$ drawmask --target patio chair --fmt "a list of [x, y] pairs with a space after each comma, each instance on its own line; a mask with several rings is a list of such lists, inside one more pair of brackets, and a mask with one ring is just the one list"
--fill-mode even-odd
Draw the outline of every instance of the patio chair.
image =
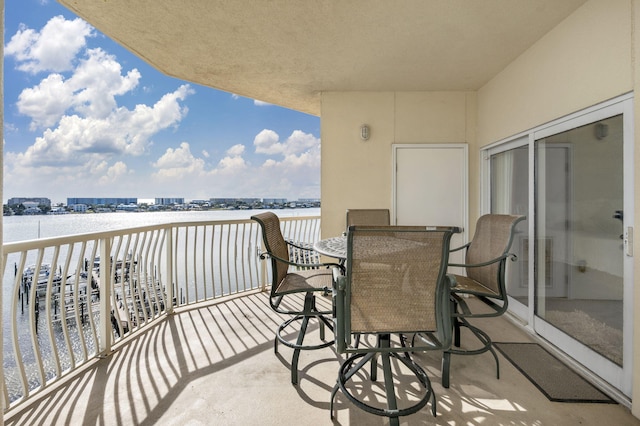
[[[426, 372], [407, 355], [408, 351], [446, 350], [451, 344], [452, 332], [449, 297], [452, 277], [446, 275], [446, 270], [451, 230], [428, 230], [424, 227], [365, 227], [351, 226], [347, 234], [348, 247], [346, 275], [340, 275], [340, 271], [334, 270], [335, 335], [337, 352], [350, 355], [340, 366], [336, 385], [332, 391], [330, 409], [332, 419], [335, 396], [339, 390], [358, 407], [372, 414], [389, 417], [391, 424], [398, 424], [400, 417], [417, 412], [432, 399], [432, 413], [436, 414], [435, 396]], [[394, 371], [414, 377], [425, 389], [416, 400], [406, 403], [410, 395], [399, 395], [404, 407], [399, 407], [395, 391], [402, 392], [402, 388], [394, 389]], [[378, 358], [381, 359], [384, 384], [380, 391], [386, 399], [374, 405], [376, 389], [367, 393], [366, 376], [360, 371], [371, 362], [371, 388], [377, 387], [372, 383], [377, 380]], [[422, 333], [423, 339], [414, 339], [408, 348], [396, 335]], [[363, 338], [359, 346], [353, 346], [354, 333]], [[411, 386], [411, 395], [415, 394], [416, 386]], [[388, 266], [381, 269], [377, 265]]]
[[[318, 310], [316, 303], [316, 293], [329, 294], [332, 284], [332, 267], [342, 268], [338, 263], [301, 263], [291, 260], [291, 253], [312, 249], [285, 241], [281, 231], [279, 217], [271, 212], [265, 212], [251, 216], [261, 227], [265, 251], [259, 253], [261, 259], [269, 258], [271, 262], [272, 281], [269, 300], [271, 308], [278, 313], [292, 316], [278, 327], [274, 344], [274, 351], [278, 353], [278, 341], [294, 350], [291, 366], [291, 380], [293, 384], [298, 384], [298, 363], [301, 350], [313, 350], [332, 346], [335, 340], [325, 341], [325, 324], [333, 331], [333, 325], [330, 317], [332, 313], [331, 309], [325, 310]], [[319, 324], [321, 344], [304, 345], [304, 338], [311, 318], [316, 318]], [[295, 343], [290, 341], [285, 337], [293, 324], [300, 322], [300, 327], [297, 331]], [[298, 303], [294, 296], [304, 295], [304, 303]], [[283, 299], [289, 295], [287, 303], [283, 303]], [[301, 258], [296, 254], [296, 259]]]
[[[389, 209], [347, 209], [346, 214], [346, 225], [347, 229], [351, 226], [390, 226], [390, 214]], [[356, 341], [355, 346], [358, 347], [360, 335], [356, 334]], [[344, 258], [340, 264], [344, 264]]]
[[357, 225], [366, 225], [379, 226], [390, 225], [390, 214], [389, 209], [347, 209], [346, 214], [346, 227]]
[[[514, 236], [514, 231], [517, 224], [526, 218], [523, 216], [488, 214], [480, 217], [477, 222], [474, 236], [471, 242], [451, 251], [466, 250], [465, 264], [449, 264], [449, 266], [461, 267], [465, 268], [466, 276], [455, 275], [457, 284], [452, 290], [451, 296], [454, 331], [453, 346], [443, 353], [442, 368], [442, 385], [448, 389], [450, 382], [450, 364], [451, 354], [462, 355], [475, 355], [490, 351], [496, 362], [497, 376], [499, 380], [499, 361], [488, 334], [479, 328], [469, 323], [468, 318], [477, 318], [496, 317], [502, 315], [508, 309], [508, 300], [506, 292], [505, 271], [507, 258], [516, 261], [516, 255], [509, 252]], [[471, 349], [464, 349], [460, 347], [460, 327], [467, 327], [480, 342], [482, 346]], [[465, 299], [469, 296], [474, 296], [486, 304], [489, 309], [478, 309], [472, 310]]]

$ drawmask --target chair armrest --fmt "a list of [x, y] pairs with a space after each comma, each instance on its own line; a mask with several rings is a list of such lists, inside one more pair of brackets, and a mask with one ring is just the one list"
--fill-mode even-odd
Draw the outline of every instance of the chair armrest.
[[[304, 243], [305, 242], [299, 243], [301, 242], [297, 243], [291, 240], [285, 240], [285, 241], [287, 244], [299, 249], [309, 251], [315, 251], [312, 246], [312, 245], [308, 245], [310, 243]], [[309, 246], [305, 246], [305, 244], [306, 244]]]
[[453, 252], [460, 251], [460, 250], [468, 248], [471, 243], [470, 242], [462, 246], [455, 248], [449, 250], [449, 252]]
[[470, 268], [487, 266], [501, 261], [509, 258], [513, 261], [517, 260], [517, 256], [513, 253], [507, 253], [497, 258], [495, 258], [485, 262], [474, 264], [465, 264], [449, 263], [448, 266]]
[[316, 268], [325, 267], [329, 268], [330, 267], [335, 267], [339, 268], [343, 271], [346, 270], [344, 266], [337, 263], [302, 263], [292, 262], [291, 260], [278, 257], [274, 255], [269, 252], [260, 252], [259, 255], [260, 259], [265, 259], [268, 257], [289, 265], [292, 266], [309, 269]]

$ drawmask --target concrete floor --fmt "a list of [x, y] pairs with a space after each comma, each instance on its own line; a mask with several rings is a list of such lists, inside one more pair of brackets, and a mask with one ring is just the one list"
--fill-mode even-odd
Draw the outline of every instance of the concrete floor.
[[[52, 386], [27, 405], [17, 406], [4, 417], [6, 425], [273, 425], [388, 425], [388, 420], [357, 409], [339, 392], [336, 398], [335, 419], [330, 419], [329, 402], [341, 357], [331, 348], [303, 352], [300, 361], [300, 377], [298, 386], [291, 385], [289, 369], [292, 351], [281, 344], [279, 354], [273, 354], [274, 330], [283, 319], [269, 309], [266, 293], [256, 293], [215, 304], [204, 305], [174, 314], [147, 331], [125, 341], [108, 357], [95, 361], [60, 385]], [[494, 361], [489, 354], [469, 357], [452, 357], [451, 388], [445, 390], [440, 384], [440, 352], [432, 352], [416, 358], [430, 376], [437, 398], [437, 417], [432, 417], [430, 403], [418, 413], [400, 419], [401, 424], [410, 425], [640, 425], [625, 406], [617, 404], [581, 404], [551, 402], [501, 355], [501, 378], [497, 380]], [[531, 341], [530, 336], [506, 318], [484, 320], [484, 327], [495, 341]], [[415, 391], [413, 386], [402, 382], [397, 385], [411, 394]], [[368, 395], [374, 399], [378, 392], [374, 390]]]

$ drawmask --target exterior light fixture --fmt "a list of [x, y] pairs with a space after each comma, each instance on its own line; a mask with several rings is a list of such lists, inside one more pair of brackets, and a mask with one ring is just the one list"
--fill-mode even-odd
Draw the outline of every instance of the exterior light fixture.
[[597, 123], [595, 126], [595, 135], [598, 140], [601, 140], [608, 136], [608, 125], [601, 123]]
[[364, 124], [363, 124], [360, 129], [360, 136], [363, 141], [367, 141], [369, 139], [370, 135], [370, 129], [368, 125]]

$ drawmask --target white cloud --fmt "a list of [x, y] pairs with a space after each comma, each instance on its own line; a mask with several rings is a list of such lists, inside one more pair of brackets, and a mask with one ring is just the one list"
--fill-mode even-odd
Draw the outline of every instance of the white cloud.
[[71, 77], [67, 80], [60, 74], [52, 74], [44, 78], [37, 86], [24, 89], [19, 96], [17, 104], [19, 112], [32, 118], [31, 129], [53, 126], [58, 121], [70, 110], [83, 116], [95, 118], [105, 118], [117, 108], [115, 96], [125, 94], [137, 86], [141, 75], [136, 69], [129, 71], [126, 75], [122, 75], [121, 65], [116, 61], [115, 57], [106, 53], [100, 49], [92, 49], [87, 51], [86, 58], [81, 61]]
[[127, 166], [123, 161], [119, 161], [107, 169], [105, 174], [99, 178], [99, 183], [102, 185], [107, 185], [112, 184], [117, 182], [120, 177], [125, 176], [129, 173], [129, 171]]
[[168, 148], [164, 154], [159, 158], [157, 162], [152, 165], [157, 168], [169, 168], [184, 167], [189, 165], [193, 162], [194, 158], [190, 151], [190, 145], [186, 142], [182, 142], [179, 148], [174, 149]]
[[174, 92], [166, 94], [154, 106], [138, 105], [132, 110], [120, 106], [105, 118], [82, 117], [75, 115], [62, 117], [56, 129], [48, 129], [23, 153], [18, 154], [14, 160], [26, 167], [40, 167], [44, 165], [79, 164], [86, 163], [92, 157], [103, 157], [107, 155], [142, 155], [151, 143], [150, 139], [155, 133], [179, 123], [186, 113], [186, 109], [179, 104], [192, 92], [188, 85], [183, 85]]
[[215, 172], [220, 173], [227, 174], [227, 175], [236, 173], [247, 169], [247, 164], [243, 158], [239, 156], [226, 156], [218, 163], [218, 167]]
[[254, 105], [259, 106], [273, 106], [273, 104], [266, 102], [254, 99]]
[[188, 143], [184, 142], [177, 148], [169, 148], [153, 165], [158, 169], [154, 174], [155, 180], [163, 183], [162, 189], [170, 193], [189, 191], [197, 194], [202, 198], [218, 196], [293, 197], [297, 196], [311, 198], [319, 197], [320, 161], [320, 140], [312, 135], [296, 130], [283, 142], [279, 142], [279, 134], [266, 128], [256, 136], [256, 152], [273, 152], [261, 165], [255, 165], [246, 160], [246, 147], [239, 143], [227, 149], [223, 157], [215, 165], [207, 167], [204, 158], [196, 158], [192, 154]]
[[23, 25], [5, 46], [5, 55], [14, 57], [18, 63], [17, 69], [34, 74], [43, 71], [63, 72], [73, 68], [73, 61], [77, 54], [86, 45], [86, 38], [95, 36], [95, 32], [91, 26], [81, 19], [67, 20], [62, 16], [56, 16], [49, 20], [40, 32], [30, 29]]
[[272, 130], [264, 129], [254, 139], [254, 144], [257, 153], [272, 155], [280, 154], [284, 155], [299, 154], [318, 145], [320, 140], [311, 134], [305, 133], [299, 130], [295, 130], [284, 142], [280, 142], [280, 138], [278, 134]]
[[[230, 196], [240, 195], [263, 197], [300, 197], [313, 198], [319, 196], [320, 176], [320, 140], [311, 134], [296, 130], [282, 143], [279, 136], [274, 130], [264, 129], [254, 139], [255, 152], [270, 156], [258, 167], [246, 162], [240, 157], [226, 156], [212, 173], [217, 178], [224, 178], [224, 182], [216, 180], [216, 190], [221, 191]], [[232, 186], [226, 182], [233, 182]]]
[[256, 153], [269, 154], [267, 155], [279, 154], [284, 152], [284, 146], [279, 141], [279, 135], [272, 130], [264, 129], [254, 138], [254, 145], [256, 148]]
[[151, 175], [160, 181], [177, 179], [182, 181], [191, 179], [203, 174], [205, 164], [204, 160], [194, 157], [191, 152], [189, 143], [183, 141], [178, 149], [168, 148], [165, 152], [152, 166], [159, 170]]
[[10, 194], [21, 194], [30, 195], [41, 194], [63, 202], [66, 196], [72, 196], [71, 192], [80, 190], [84, 193], [93, 193], [100, 187], [109, 186], [109, 193], [113, 194], [125, 187], [132, 186], [128, 183], [134, 181], [129, 179], [121, 180], [125, 173], [131, 173], [123, 162], [110, 165], [104, 160], [92, 158], [81, 164], [70, 165], [53, 163], [40, 166], [36, 168], [25, 166], [19, 154], [10, 152], [5, 154], [5, 161], [4, 174], [5, 188], [10, 188]]
[[85, 116], [92, 117], [105, 117], [117, 107], [115, 96], [123, 95], [132, 90], [137, 86], [141, 76], [137, 69], [130, 70], [126, 75], [122, 75], [122, 67], [116, 60], [114, 56], [106, 54], [102, 49], [91, 49], [87, 51], [87, 56], [74, 71], [73, 77], [69, 80], [69, 84], [74, 92], [74, 109]]
[[241, 144], [236, 144], [227, 150], [226, 153], [231, 156], [239, 156], [243, 154], [245, 150], [245, 146]]

